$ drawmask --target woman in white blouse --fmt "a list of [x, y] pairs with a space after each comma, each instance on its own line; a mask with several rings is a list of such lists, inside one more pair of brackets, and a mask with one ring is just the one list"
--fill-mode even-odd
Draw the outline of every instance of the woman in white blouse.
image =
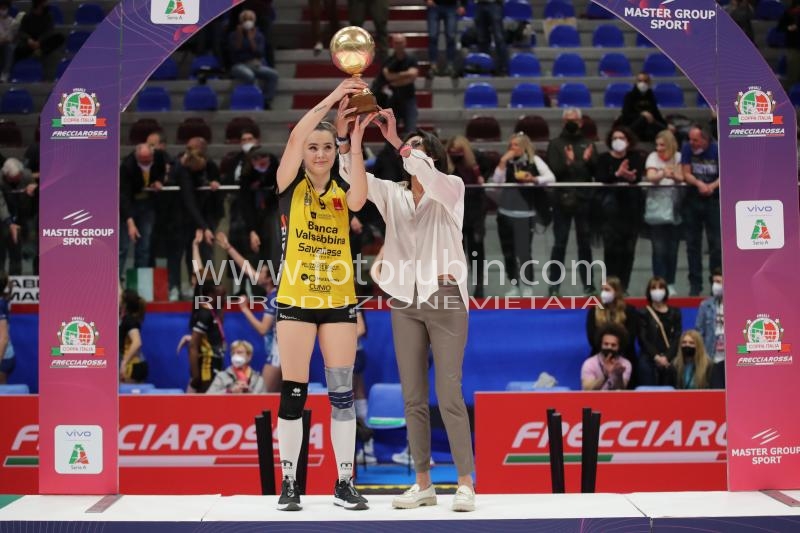
[[[368, 199], [374, 203], [386, 222], [386, 233], [378, 284], [392, 299], [392, 326], [399, 372], [403, 392], [410, 450], [416, 473], [416, 482], [408, 491], [392, 500], [395, 508], [410, 508], [436, 504], [436, 494], [430, 478], [431, 437], [429, 407], [428, 350], [433, 351], [436, 392], [458, 475], [458, 487], [451, 507], [457, 511], [473, 511], [475, 498], [472, 477], [474, 461], [468, 416], [461, 389], [462, 366], [467, 335], [468, 318], [467, 265], [462, 245], [462, 231], [465, 191], [463, 179], [443, 173], [447, 166], [447, 155], [441, 141], [422, 130], [411, 133], [403, 140], [397, 135], [394, 113], [388, 109], [380, 111], [377, 123], [385, 139], [397, 149], [402, 157], [407, 181], [400, 183], [379, 179], [368, 172]], [[350, 147], [346, 139], [350, 117], [341, 106], [337, 122], [337, 140], [340, 146], [340, 175], [348, 179]]]

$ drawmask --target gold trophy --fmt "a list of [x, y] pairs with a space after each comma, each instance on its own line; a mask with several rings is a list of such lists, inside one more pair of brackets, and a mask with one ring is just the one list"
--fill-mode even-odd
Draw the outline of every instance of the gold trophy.
[[[334, 65], [342, 71], [355, 77], [360, 77], [373, 61], [375, 52], [375, 44], [371, 34], [359, 26], [348, 26], [340, 30], [332, 37], [329, 48]], [[355, 108], [358, 115], [374, 112], [379, 110], [375, 97], [369, 89], [364, 89], [361, 93], [351, 96], [348, 109]]]

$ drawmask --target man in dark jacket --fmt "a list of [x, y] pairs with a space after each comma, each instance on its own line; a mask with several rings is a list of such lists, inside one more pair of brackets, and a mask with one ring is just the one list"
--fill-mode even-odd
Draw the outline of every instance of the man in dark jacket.
[[119, 259], [120, 277], [123, 277], [130, 243], [135, 243], [134, 265], [137, 269], [150, 266], [151, 242], [156, 215], [156, 205], [155, 194], [146, 189], [160, 190], [164, 183], [166, 171], [166, 160], [163, 152], [155, 150], [148, 144], [143, 143], [136, 146], [133, 152], [124, 158], [120, 168], [120, 226], [122, 230], [119, 237]]
[[[553, 221], [554, 243], [551, 254], [551, 263], [547, 276], [551, 283], [549, 295], [558, 295], [560, 283], [556, 283], [567, 269], [560, 271], [558, 264], [563, 266], [573, 217], [575, 221], [579, 261], [586, 261], [586, 268], [579, 268], [584, 286], [584, 294], [593, 294], [595, 290], [591, 281], [590, 266], [592, 262], [592, 253], [590, 243], [591, 230], [590, 223], [590, 209], [592, 194], [589, 189], [557, 188], [553, 208]], [[597, 156], [594, 144], [580, 131], [583, 123], [581, 109], [565, 108], [562, 115], [564, 127], [560, 135], [549, 143], [547, 154], [547, 161], [558, 182], [593, 182]]]
[[646, 142], [654, 142], [657, 134], [667, 127], [666, 122], [658, 108], [656, 99], [651, 87], [651, 79], [649, 74], [643, 72], [637, 75], [636, 86], [625, 96], [620, 120], [620, 124], [628, 127], [634, 132], [639, 140]]

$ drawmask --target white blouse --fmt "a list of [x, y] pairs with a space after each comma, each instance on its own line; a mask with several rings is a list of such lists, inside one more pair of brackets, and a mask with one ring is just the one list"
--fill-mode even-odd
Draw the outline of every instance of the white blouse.
[[[368, 199], [376, 205], [386, 224], [386, 233], [381, 268], [377, 283], [388, 295], [411, 304], [416, 286], [419, 302], [426, 302], [438, 289], [440, 276], [452, 276], [458, 284], [461, 296], [467, 308], [470, 304], [467, 287], [468, 273], [467, 264], [462, 244], [465, 186], [461, 178], [443, 173], [436, 169], [432, 159], [420, 150], [412, 150], [411, 156], [403, 158], [404, 169], [416, 177], [426, 191], [415, 208], [411, 190], [398, 183], [380, 179], [367, 172]], [[340, 175], [349, 182], [350, 154], [340, 154]]]

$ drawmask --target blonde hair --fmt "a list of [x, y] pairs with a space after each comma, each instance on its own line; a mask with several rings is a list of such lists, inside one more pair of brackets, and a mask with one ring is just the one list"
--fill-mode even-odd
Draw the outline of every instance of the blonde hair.
[[655, 139], [656, 141], [661, 140], [663, 141], [667, 149], [668, 154], [668, 159], [672, 159], [678, 151], [678, 144], [676, 139], [673, 133], [670, 130], [666, 129], [661, 131], [656, 135]]
[[509, 139], [508, 144], [510, 148], [511, 141], [515, 139], [519, 142], [525, 155], [528, 157], [529, 162], [533, 162], [536, 154], [533, 142], [531, 140], [525, 133], [521, 132], [514, 133]]
[[626, 304], [624, 300], [624, 290], [622, 286], [621, 281], [617, 276], [609, 276], [605, 283], [614, 289], [615, 296], [613, 302], [604, 306], [595, 308], [595, 322], [598, 327], [608, 324], [614, 323], [624, 327], [626, 320]]
[[[705, 389], [709, 387], [711, 368], [711, 362], [706, 352], [703, 340], [699, 332], [693, 328], [684, 332], [681, 336], [681, 342], [686, 337], [691, 338], [695, 344], [694, 367], [695, 365], [694, 382], [695, 388], [700, 389]], [[683, 348], [679, 345], [678, 351], [673, 363], [676, 372], [677, 384], [677, 388], [682, 389], [686, 388], [688, 384], [683, 382], [685, 365], [685, 358], [683, 354]]]
[[461, 148], [464, 152], [464, 159], [467, 165], [474, 167], [477, 163], [474, 151], [470, 142], [464, 135], [456, 135], [447, 142], [445, 147], [448, 153], [453, 148]]
[[253, 345], [249, 342], [245, 340], [236, 340], [231, 343], [230, 349], [231, 353], [235, 352], [239, 347], [244, 348], [248, 355], [252, 357], [253, 353]]

